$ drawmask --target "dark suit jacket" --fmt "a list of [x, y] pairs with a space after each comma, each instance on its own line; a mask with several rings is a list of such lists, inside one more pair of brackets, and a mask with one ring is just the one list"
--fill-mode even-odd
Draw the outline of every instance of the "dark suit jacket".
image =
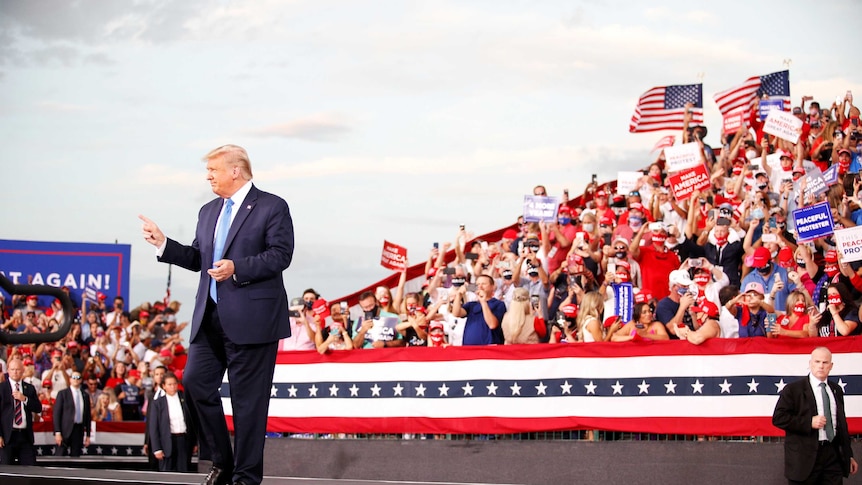
[[[170, 419], [168, 409], [167, 398], [163, 396], [151, 402], [148, 409], [147, 426], [147, 433], [149, 434], [150, 446], [153, 452], [160, 450], [164, 451], [166, 456], [172, 456], [173, 452], [171, 440]], [[186, 435], [187, 435], [186, 443], [192, 446], [196, 441], [196, 435], [192, 423], [187, 403], [182, 392], [178, 392], [187, 429]]]
[[[53, 415], [53, 423], [54, 433], [61, 433], [64, 440], [70, 439], [73, 430], [75, 415], [75, 406], [71, 388], [67, 388], [60, 391], [57, 396], [54, 404]], [[91, 422], [91, 413], [90, 402], [88, 394], [82, 387], [81, 389], [83, 404], [82, 423], [84, 436], [90, 436]]]
[[[282, 273], [291, 263], [294, 246], [294, 238], [292, 221], [287, 203], [279, 197], [259, 190], [253, 185], [244, 201], [233, 206], [235, 216], [227, 237], [223, 259], [232, 259], [235, 269], [234, 277], [217, 284], [219, 297], [217, 308], [219, 319], [226, 336], [233, 342], [239, 344], [255, 344], [270, 343], [290, 335], [287, 295], [283, 284]], [[201, 272], [189, 341], [193, 342], [203, 319], [209, 292], [210, 278], [206, 271], [212, 265], [215, 228], [224, 200], [218, 198], [203, 206], [199, 213], [195, 239], [191, 246], [185, 246], [169, 238], [160, 261]]]
[[[0, 384], [0, 436], [8, 443], [10, 439], [14, 422], [14, 400], [12, 397], [12, 389], [10, 381], [8, 379]], [[23, 393], [27, 398], [27, 402], [24, 407], [24, 411], [26, 414], [26, 433], [30, 444], [34, 443], [33, 426], [33, 418], [32, 413], [41, 413], [42, 409], [42, 405], [35, 390], [34, 386], [26, 382], [21, 383]]]
[[[819, 444], [818, 430], [811, 428], [812, 418], [818, 414], [815, 398], [807, 376], [806, 377], [787, 385], [781, 393], [773, 415], [772, 424], [786, 432], [785, 447], [785, 477], [790, 480], [803, 481], [809, 476], [814, 466]], [[840, 458], [842, 469], [845, 477], [849, 476], [850, 459], [853, 455], [844, 407], [844, 396], [841, 386], [831, 381], [827, 381], [836, 401], [836, 434], [834, 439]]]

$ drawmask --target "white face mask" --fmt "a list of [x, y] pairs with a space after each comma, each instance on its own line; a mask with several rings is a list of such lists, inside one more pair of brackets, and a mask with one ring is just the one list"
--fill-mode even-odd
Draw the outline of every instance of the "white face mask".
[[594, 224], [588, 223], [584, 223], [583, 226], [584, 231], [591, 233], [593, 232], [595, 227]]
[[757, 158], [757, 151], [755, 150], [749, 150], [747, 151], [746, 152], [746, 156], [748, 160], [753, 160], [751, 159]]

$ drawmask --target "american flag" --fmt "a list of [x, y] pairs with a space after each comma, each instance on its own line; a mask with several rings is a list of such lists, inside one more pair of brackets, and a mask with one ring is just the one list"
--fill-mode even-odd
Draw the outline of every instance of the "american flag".
[[[280, 352], [270, 393], [268, 431], [307, 433], [479, 433], [498, 434], [573, 429], [596, 429], [653, 433], [753, 436], [780, 436], [783, 432], [771, 425], [771, 415], [783, 386], [807, 375], [810, 353], [815, 345], [827, 345], [833, 352], [834, 369], [831, 378], [843, 387], [851, 434], [862, 432], [862, 336], [812, 339], [712, 339], [700, 346], [678, 341], [628, 343], [552, 344], [432, 348], [415, 347], [330, 352], [321, 356], [316, 351]], [[220, 390], [226, 414], [230, 415], [229, 383], [225, 381]]]
[[675, 135], [668, 135], [658, 140], [650, 152], [654, 152], [674, 145], [675, 141]]
[[752, 106], [756, 98], [766, 95], [771, 99], [782, 99], [784, 103], [784, 110], [789, 110], [791, 105], [790, 96], [789, 71], [785, 70], [761, 76], [755, 76], [748, 79], [742, 84], [718, 93], [713, 96], [723, 117], [727, 117], [729, 113], [738, 110], [745, 110]]
[[682, 129], [686, 103], [690, 102], [694, 105], [692, 111], [692, 124], [703, 124], [703, 117], [702, 84], [654, 87], [641, 96], [636, 107], [630, 123], [630, 132], [632, 133]]
[[[143, 450], [144, 436], [146, 424], [142, 421], [116, 422], [100, 422], [92, 421], [91, 426], [91, 445], [82, 448], [82, 456], [106, 456], [137, 457], [146, 456]], [[39, 456], [52, 456], [56, 447], [52, 422], [42, 422], [34, 423], [34, 445]]]

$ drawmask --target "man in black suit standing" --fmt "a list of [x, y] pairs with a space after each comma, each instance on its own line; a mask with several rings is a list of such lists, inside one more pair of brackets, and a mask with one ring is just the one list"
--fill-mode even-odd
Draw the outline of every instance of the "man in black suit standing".
[[162, 386], [164, 393], [159, 398], [152, 401], [147, 416], [147, 427], [154, 456], [159, 461], [159, 471], [167, 471], [186, 472], [191, 471], [191, 458], [194, 450], [196, 439], [188, 407], [182, 393], [178, 391], [178, 383], [177, 378], [174, 374], [169, 372], [163, 377]]
[[89, 446], [91, 422], [91, 412], [89, 395], [81, 388], [82, 378], [81, 373], [75, 369], [70, 377], [70, 387], [62, 390], [58, 393], [53, 410], [53, 423], [56, 445], [55, 456], [63, 456], [67, 450], [72, 457], [77, 457], [81, 455], [82, 447]]
[[841, 386], [827, 379], [833, 365], [831, 351], [824, 347], [818, 347], [811, 354], [809, 376], [789, 384], [782, 390], [773, 415], [772, 424], [786, 432], [785, 445], [785, 475], [790, 484], [841, 484], [844, 477], [857, 473], [858, 467], [852, 451], [844, 407], [844, 396]]
[[[279, 197], [262, 191], [253, 185], [250, 161], [244, 148], [226, 144], [203, 157], [207, 164], [207, 178], [217, 198], [200, 208], [194, 241], [188, 247], [166, 237], [154, 222], [141, 215], [144, 239], [157, 247], [158, 260], [201, 273], [192, 320], [188, 361], [183, 375], [183, 385], [196, 414], [202, 459], [210, 458], [213, 465], [203, 483], [207, 485], [236, 484], [257, 485], [262, 481], [264, 441], [271, 386], [279, 339], [290, 335], [288, 301], [281, 274], [291, 263], [294, 247], [293, 225], [287, 203]], [[225, 369], [228, 373], [235, 437], [235, 453], [232, 449], [219, 391]]]
[[17, 357], [10, 360], [7, 364], [8, 379], [0, 384], [0, 464], [7, 465], [17, 464], [24, 465], [36, 465], [33, 426], [33, 413], [41, 413], [42, 405], [33, 386], [23, 380], [24, 369], [23, 362]]

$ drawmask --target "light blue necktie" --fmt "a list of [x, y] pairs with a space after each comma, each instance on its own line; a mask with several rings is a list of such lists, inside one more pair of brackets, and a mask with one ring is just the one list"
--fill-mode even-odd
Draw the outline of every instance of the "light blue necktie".
[[74, 397], [75, 413], [75, 423], [77, 424], [82, 423], [82, 404], [80, 395], [80, 391], [73, 389], [72, 393]]
[[[224, 251], [225, 244], [229, 230], [231, 219], [233, 201], [229, 198], [225, 200], [224, 207], [218, 223], [217, 231], [215, 236], [213, 258], [213, 264], [222, 259]], [[210, 290], [210, 297], [216, 302], [218, 301], [217, 297], [216, 280], [211, 277]]]

